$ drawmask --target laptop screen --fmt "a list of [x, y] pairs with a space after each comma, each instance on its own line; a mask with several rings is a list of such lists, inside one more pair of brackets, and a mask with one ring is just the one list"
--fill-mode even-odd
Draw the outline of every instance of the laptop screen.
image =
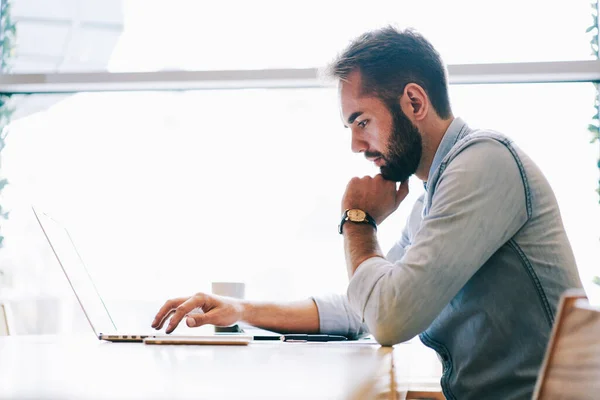
[[34, 208], [34, 213], [68, 281], [76, 296], [76, 297], [96, 335], [100, 333], [108, 333], [116, 331], [116, 327], [97, 290], [67, 230], [53, 219], [44, 213]]

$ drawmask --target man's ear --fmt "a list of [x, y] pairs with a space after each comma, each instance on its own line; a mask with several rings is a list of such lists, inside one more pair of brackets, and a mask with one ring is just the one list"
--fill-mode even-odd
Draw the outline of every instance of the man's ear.
[[405, 103], [401, 105], [406, 115], [410, 114], [415, 121], [419, 121], [424, 119], [428, 112], [429, 106], [428, 96], [427, 95], [422, 87], [414, 83], [408, 83], [405, 88], [402, 99]]

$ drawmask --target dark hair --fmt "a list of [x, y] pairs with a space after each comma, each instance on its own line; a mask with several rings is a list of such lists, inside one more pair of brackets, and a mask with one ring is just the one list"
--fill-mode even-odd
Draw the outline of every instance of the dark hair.
[[329, 67], [327, 71], [328, 75], [341, 80], [347, 79], [348, 75], [356, 70], [360, 72], [362, 80], [362, 92], [366, 95], [374, 95], [388, 102], [398, 100], [403, 93], [405, 86], [409, 83], [416, 83], [424, 89], [428, 96], [433, 107], [441, 118], [446, 119], [451, 116], [451, 110], [449, 98], [446, 71], [441, 57], [429, 41], [416, 31], [409, 29], [400, 31], [391, 26], [365, 33], [354, 40], [337, 58]]

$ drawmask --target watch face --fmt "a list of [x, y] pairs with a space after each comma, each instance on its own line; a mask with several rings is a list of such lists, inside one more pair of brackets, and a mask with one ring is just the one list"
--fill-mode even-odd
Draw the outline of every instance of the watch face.
[[350, 209], [347, 214], [350, 221], [356, 222], [360, 222], [365, 221], [366, 217], [366, 216], [365, 212], [359, 209]]

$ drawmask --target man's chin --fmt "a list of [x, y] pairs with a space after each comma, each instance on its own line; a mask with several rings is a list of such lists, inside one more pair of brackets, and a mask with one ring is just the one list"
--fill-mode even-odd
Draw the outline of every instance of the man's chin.
[[384, 179], [391, 181], [399, 182], [403, 182], [409, 178], [413, 173], [402, 172], [396, 171], [391, 171], [384, 166], [380, 168], [380, 172]]

